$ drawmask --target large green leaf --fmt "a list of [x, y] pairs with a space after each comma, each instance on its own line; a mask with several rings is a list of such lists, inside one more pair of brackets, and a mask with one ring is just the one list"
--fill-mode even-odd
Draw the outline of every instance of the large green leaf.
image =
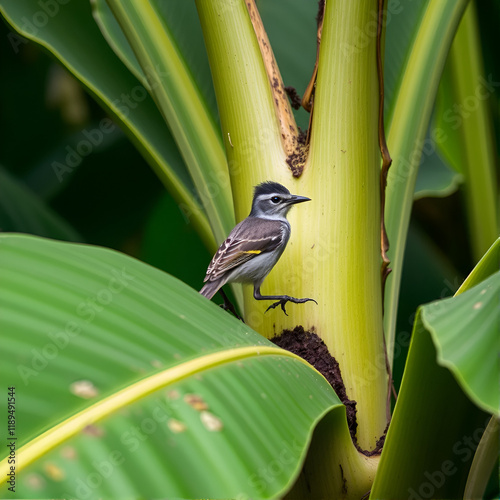
[[[208, 497], [234, 498], [239, 495], [263, 498], [278, 496], [291, 486], [298, 473], [315, 425], [332, 408], [344, 409], [326, 380], [300, 358], [278, 348], [173, 277], [120, 253], [95, 247], [56, 242], [28, 236], [4, 235], [0, 241], [0, 283], [2, 354], [0, 373], [5, 387], [16, 387], [16, 494], [6, 490], [2, 496], [20, 498]], [[6, 487], [8, 464], [1, 461], [2, 479]], [[348, 438], [347, 424], [343, 417], [340, 432]], [[6, 414], [6, 398], [2, 398], [2, 411]]]
[[415, 327], [400, 391], [385, 443], [371, 495], [372, 499], [431, 498], [462, 498], [468, 472], [470, 468], [475, 450], [488, 423], [490, 416], [476, 407], [464, 393], [448, 369], [436, 363], [436, 349], [429, 334], [418, 321]]
[[499, 370], [498, 361], [498, 352], [500, 352], [500, 338], [497, 333], [500, 322], [500, 312], [498, 301], [500, 294], [500, 271], [497, 272], [471, 289], [454, 297], [430, 303], [422, 307], [417, 318], [418, 328], [428, 330], [437, 349], [437, 361], [440, 365], [448, 367], [459, 383], [462, 389], [477, 406], [490, 413], [500, 414], [500, 395], [498, 391]]
[[[475, 451], [491, 418], [491, 414], [498, 416], [500, 412], [498, 353], [500, 349], [498, 330], [500, 319], [498, 300], [500, 293], [500, 270], [488, 278], [454, 297], [430, 303], [421, 307], [417, 314], [407, 363], [396, 406], [372, 492], [373, 498], [431, 497], [438, 498], [462, 498]], [[477, 268], [491, 269], [490, 264], [494, 251], [490, 251]]]
[[[197, 227], [206, 245], [215, 249], [215, 242], [206, 216], [194, 195], [193, 183], [161, 114], [145, 88], [112, 51], [96, 25], [88, 2], [70, 2], [63, 5], [46, 3], [46, 12], [35, 0], [3, 1], [0, 5], [0, 12], [19, 33], [47, 49], [78, 78], [93, 95], [117, 120]], [[61, 168], [63, 172], [72, 168], [74, 159], [68, 158]], [[95, 139], [107, 132], [105, 128], [93, 130]]]

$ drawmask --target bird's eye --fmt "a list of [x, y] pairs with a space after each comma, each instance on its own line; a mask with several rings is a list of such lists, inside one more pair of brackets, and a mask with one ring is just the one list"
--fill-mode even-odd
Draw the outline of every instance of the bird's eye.
[[273, 196], [271, 199], [272, 203], [276, 204], [280, 202], [281, 200], [281, 198], [277, 196]]

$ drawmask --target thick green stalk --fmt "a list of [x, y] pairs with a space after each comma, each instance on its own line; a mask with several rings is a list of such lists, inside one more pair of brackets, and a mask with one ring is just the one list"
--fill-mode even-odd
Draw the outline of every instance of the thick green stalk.
[[354, 448], [345, 422], [345, 413], [338, 411], [334, 411], [325, 416], [318, 424], [314, 432], [304, 466], [298, 479], [286, 497], [287, 500], [306, 500], [329, 499], [356, 500], [362, 499], [370, 490], [374, 480], [379, 461], [380, 455], [368, 457]]
[[453, 112], [460, 121], [458, 132], [460, 136], [460, 163], [461, 171], [464, 176], [464, 189], [473, 257], [476, 262], [480, 259], [498, 235], [496, 212], [496, 183], [493, 138], [488, 112], [487, 101], [498, 84], [489, 82], [484, 76], [475, 3], [471, 2], [465, 12], [452, 45], [449, 56], [447, 70], [450, 71], [455, 105]]
[[441, 0], [436, 2], [429, 2], [414, 40], [401, 83], [398, 89], [387, 139], [388, 145], [393, 161], [388, 177], [385, 220], [390, 244], [389, 255], [392, 271], [387, 280], [385, 296], [385, 333], [391, 365], [395, 334], [397, 309], [405, 244], [413, 201], [414, 188], [426, 133], [444, 64], [459, 22], [467, 4], [467, 0]]
[[132, 0], [125, 2], [114, 0], [106, 0], [127, 38], [148, 80], [151, 93], [170, 128], [197, 189], [201, 202], [208, 216], [211, 227], [217, 242], [221, 242], [234, 224], [231, 195], [226, 160], [217, 129], [196, 86], [168, 28], [161, 20], [160, 16], [151, 2], [144, 0]]
[[270, 179], [284, 183], [292, 192], [311, 197], [311, 202], [294, 208], [289, 217], [292, 228], [291, 240], [280, 261], [263, 284], [263, 294], [286, 294], [317, 299], [318, 303], [287, 304], [288, 317], [278, 308], [263, 314], [269, 303], [256, 302], [248, 289], [245, 296], [245, 319], [253, 328], [269, 337], [300, 324], [320, 335], [340, 364], [348, 396], [358, 402], [358, 441], [363, 448], [372, 449], [386, 426], [385, 402], [386, 378], [382, 337], [379, 233], [380, 222], [378, 128], [378, 89], [376, 63], [376, 36], [359, 48], [355, 36], [376, 18], [376, 4], [337, 1], [327, 3], [320, 56], [309, 161], [299, 179], [294, 179], [285, 162], [278, 121], [274, 112], [270, 87], [249, 16], [242, 4], [200, 0], [197, 4], [203, 28], [217, 94], [225, 143], [230, 163], [237, 219], [247, 216], [250, 205], [252, 185]]
[[386, 378], [383, 343], [380, 270], [380, 214], [378, 126], [378, 88], [376, 58], [376, 37], [367, 37], [359, 44], [358, 35], [372, 25], [377, 13], [376, 2], [347, 2], [340, 0], [327, 2], [320, 50], [309, 163], [303, 175], [305, 193], [313, 199], [310, 210], [298, 211], [301, 221], [300, 262], [303, 267], [303, 293], [318, 300], [319, 305], [300, 308], [301, 322], [316, 329], [340, 364], [348, 396], [357, 401], [358, 443], [365, 449], [372, 449], [386, 426], [385, 400], [386, 392]]

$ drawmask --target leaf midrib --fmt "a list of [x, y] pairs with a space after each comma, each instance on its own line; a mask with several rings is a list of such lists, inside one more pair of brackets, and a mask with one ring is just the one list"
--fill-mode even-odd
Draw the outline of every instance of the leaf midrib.
[[[270, 346], [249, 346], [224, 350], [188, 361], [151, 375], [93, 404], [49, 429], [20, 448], [17, 452], [18, 472], [29, 465], [48, 452], [83, 430], [89, 425], [101, 420], [128, 405], [133, 403], [166, 386], [208, 369], [224, 364], [247, 358], [266, 355], [283, 356], [295, 359], [309, 366], [312, 370], [316, 371], [311, 365], [297, 355], [282, 349]], [[10, 478], [6, 475], [10, 468], [7, 457], [0, 462], [1, 485]]]

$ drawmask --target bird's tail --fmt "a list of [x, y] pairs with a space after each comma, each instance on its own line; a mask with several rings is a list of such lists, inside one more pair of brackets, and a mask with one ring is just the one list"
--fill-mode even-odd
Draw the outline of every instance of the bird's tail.
[[202, 289], [201, 289], [199, 293], [209, 299], [211, 299], [217, 292], [220, 288], [221, 288], [222, 284], [220, 280], [216, 280], [218, 281], [210, 281], [206, 282]]

